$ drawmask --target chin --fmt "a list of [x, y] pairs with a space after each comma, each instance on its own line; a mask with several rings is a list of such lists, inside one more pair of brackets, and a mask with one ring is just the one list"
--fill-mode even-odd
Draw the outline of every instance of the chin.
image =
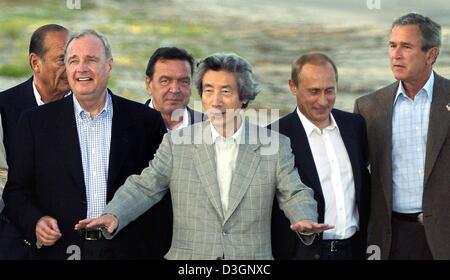
[[223, 124], [223, 120], [217, 120], [219, 119], [209, 117], [210, 122], [214, 125], [217, 126], [221, 126]]

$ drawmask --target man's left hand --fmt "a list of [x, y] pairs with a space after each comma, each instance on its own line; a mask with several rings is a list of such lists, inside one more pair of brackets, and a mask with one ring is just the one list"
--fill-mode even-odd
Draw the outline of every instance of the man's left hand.
[[327, 230], [334, 228], [334, 226], [326, 224], [322, 224], [314, 222], [310, 220], [302, 220], [290, 226], [290, 228], [294, 231], [296, 231], [302, 234], [308, 235], [316, 233], [320, 233]]

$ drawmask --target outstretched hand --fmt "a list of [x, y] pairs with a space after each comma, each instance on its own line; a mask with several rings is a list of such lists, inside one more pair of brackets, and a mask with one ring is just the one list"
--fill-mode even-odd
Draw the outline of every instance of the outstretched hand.
[[326, 224], [317, 223], [310, 220], [302, 220], [290, 226], [290, 228], [294, 231], [296, 231], [302, 234], [309, 235], [309, 234], [320, 233], [327, 230], [334, 228], [334, 226]]
[[114, 215], [110, 214], [106, 214], [96, 218], [92, 218], [81, 220], [75, 225], [75, 230], [88, 229], [97, 229], [102, 228], [106, 230], [109, 234], [112, 234], [116, 229], [118, 225], [118, 221], [116, 217]]

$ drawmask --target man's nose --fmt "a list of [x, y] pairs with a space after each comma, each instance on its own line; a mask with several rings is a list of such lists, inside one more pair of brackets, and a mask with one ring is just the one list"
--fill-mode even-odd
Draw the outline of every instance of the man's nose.
[[212, 105], [215, 107], [222, 106], [223, 102], [223, 100], [222, 96], [220, 92], [217, 92], [213, 94], [212, 101]]
[[180, 91], [180, 87], [178, 81], [174, 80], [170, 83], [170, 89], [169, 87], [170, 92], [174, 93], [178, 93]]
[[77, 66], [76, 71], [80, 72], [84, 72], [88, 70], [88, 68], [87, 63], [86, 63], [82, 61], [80, 61], [80, 62]]
[[319, 96], [318, 99], [318, 103], [323, 106], [324, 106], [328, 105], [328, 101], [327, 97], [325, 93], [325, 91], [322, 91]]
[[401, 52], [400, 48], [396, 47], [392, 49], [391, 50], [391, 58], [393, 59], [397, 59], [401, 58]]

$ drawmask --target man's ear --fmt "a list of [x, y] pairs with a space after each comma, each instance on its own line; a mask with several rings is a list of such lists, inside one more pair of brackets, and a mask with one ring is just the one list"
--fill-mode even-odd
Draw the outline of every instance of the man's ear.
[[30, 53], [29, 56], [29, 62], [33, 72], [40, 73], [41, 69], [41, 60], [39, 56], [38, 55], [34, 53]]
[[435, 62], [438, 56], [439, 52], [439, 50], [435, 47], [432, 48], [428, 50], [427, 59], [428, 62], [432, 64], [431, 65]]
[[113, 67], [113, 58], [110, 58], [107, 63], [108, 65], [108, 72], [111, 72]]
[[147, 92], [150, 97], [152, 97], [152, 93], [150, 88], [150, 84], [152, 81], [152, 79], [148, 76], [146, 74], [145, 79], [145, 84]]
[[296, 84], [293, 80], [290, 79], [288, 82], [289, 88], [292, 94], [295, 96], [297, 95], [297, 92], [298, 88]]

